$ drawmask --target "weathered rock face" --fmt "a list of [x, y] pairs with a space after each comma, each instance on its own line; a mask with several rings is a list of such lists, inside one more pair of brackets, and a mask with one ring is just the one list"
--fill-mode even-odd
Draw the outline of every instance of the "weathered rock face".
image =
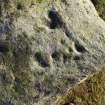
[[58, 98], [54, 105], [104, 105], [105, 103], [105, 90], [104, 92], [105, 86], [105, 74], [104, 76], [105, 72], [105, 68], [102, 68], [101, 71], [98, 72], [93, 75], [88, 77], [85, 81], [81, 83], [76, 85], [72, 88], [66, 92], [64, 96]]
[[15, 0], [6, 1], [2, 1], [0, 5], [1, 5], [2, 10], [0, 11], [1, 15], [0, 32], [1, 35], [0, 40], [1, 40], [0, 47], [1, 58], [0, 59], [0, 85], [1, 83], [0, 94], [1, 104], [5, 105], [6, 101], [10, 105], [51, 105], [57, 98], [57, 96], [62, 95], [68, 88], [73, 86], [78, 83], [84, 79], [89, 75], [96, 72], [104, 63], [105, 51], [105, 42], [104, 38], [105, 32], [105, 24], [103, 20], [99, 17], [93, 5], [90, 0], [66, 0], [44, 1], [33, 1], [35, 0], [29, 1], [25, 0], [23, 1], [19, 0], [13, 1]]

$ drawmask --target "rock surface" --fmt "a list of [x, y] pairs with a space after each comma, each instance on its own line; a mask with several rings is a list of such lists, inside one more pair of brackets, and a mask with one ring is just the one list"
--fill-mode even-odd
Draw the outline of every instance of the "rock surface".
[[74, 86], [74, 87], [66, 92], [64, 96], [58, 98], [54, 105], [105, 105], [105, 90], [104, 92], [105, 88], [105, 74], [104, 76], [105, 72], [105, 67], [101, 68], [103, 69], [99, 69], [102, 70], [98, 72], [91, 76], [90, 76], [83, 82]]
[[0, 96], [1, 104], [5, 105], [7, 103], [6, 105], [51, 105], [56, 100], [58, 96], [62, 95], [68, 88], [73, 86], [86, 78], [90, 75], [98, 71], [100, 67], [104, 65], [105, 61], [104, 56], [105, 58], [105, 23], [98, 15], [95, 8], [90, 0], [45, 0], [47, 1], [41, 0], [1, 0], [0, 7], [1, 8], [0, 13], [1, 14], [0, 21], [0, 55]]

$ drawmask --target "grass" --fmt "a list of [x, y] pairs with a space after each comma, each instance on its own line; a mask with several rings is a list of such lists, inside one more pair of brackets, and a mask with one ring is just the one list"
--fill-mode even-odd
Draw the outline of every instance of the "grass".
[[101, 68], [103, 69], [99, 72], [90, 77], [85, 81], [84, 82], [79, 84], [80, 85], [77, 85], [71, 89], [69, 90], [68, 91], [65, 95], [65, 96], [59, 98], [57, 102], [56, 101], [55, 105], [105, 105], [105, 68]]
[[101, 15], [99, 16], [105, 20], [105, 0], [91, 0], [95, 6], [98, 12], [98, 14]]

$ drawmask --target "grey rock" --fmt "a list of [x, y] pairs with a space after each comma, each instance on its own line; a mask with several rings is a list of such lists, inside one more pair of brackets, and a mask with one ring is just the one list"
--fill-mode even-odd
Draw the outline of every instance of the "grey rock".
[[[2, 93], [4, 97], [2, 98], [12, 97], [16, 100], [19, 105], [51, 105], [57, 98], [57, 96], [62, 95], [69, 88], [80, 82], [85, 78], [92, 74], [97, 72], [101, 66], [103, 66], [105, 62], [105, 59], [103, 59], [105, 56], [105, 39], [104, 41], [105, 33], [105, 23], [98, 15], [92, 3], [88, 0], [67, 0], [65, 1], [63, 0], [58, 2], [54, 1], [53, 3], [47, 1], [43, 3], [33, 5], [28, 7], [29, 11], [24, 11], [24, 8], [21, 7], [21, 4], [16, 5], [17, 8], [15, 17], [10, 24], [9, 17], [7, 22], [0, 25], [0, 33], [3, 33], [6, 37], [5, 39], [1, 38], [4, 42], [5, 40], [10, 43], [10, 47], [8, 53], [2, 55], [4, 59], [0, 61], [0, 68], [2, 73], [7, 70], [11, 72], [6, 72], [7, 80], [10, 76], [10, 81], [6, 83], [6, 85], [2, 83], [2, 78], [0, 83], [7, 89], [0, 89], [0, 93]], [[0, 52], [8, 51], [3, 44], [0, 48]], [[12, 105], [12, 103], [8, 103], [2, 105]], [[1, 66], [3, 62], [4, 66]], [[4, 16], [3, 20], [6, 18]], [[1, 90], [5, 90], [4, 92]], [[9, 88], [6, 87], [9, 86]]]

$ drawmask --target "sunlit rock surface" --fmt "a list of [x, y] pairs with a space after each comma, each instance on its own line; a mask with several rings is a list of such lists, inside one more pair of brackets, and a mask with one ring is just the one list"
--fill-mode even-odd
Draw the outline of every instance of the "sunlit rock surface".
[[71, 87], [80, 82], [89, 76], [89, 75], [97, 72], [101, 66], [103, 66], [105, 61], [104, 56], [105, 58], [105, 24], [103, 20], [99, 16], [90, 0], [45, 0], [2, 0], [0, 4], [0, 15], [1, 13], [0, 22], [0, 36], [1, 34], [0, 41], [0, 100], [3, 105], [51, 105], [56, 100], [58, 96], [63, 95], [67, 89]]

